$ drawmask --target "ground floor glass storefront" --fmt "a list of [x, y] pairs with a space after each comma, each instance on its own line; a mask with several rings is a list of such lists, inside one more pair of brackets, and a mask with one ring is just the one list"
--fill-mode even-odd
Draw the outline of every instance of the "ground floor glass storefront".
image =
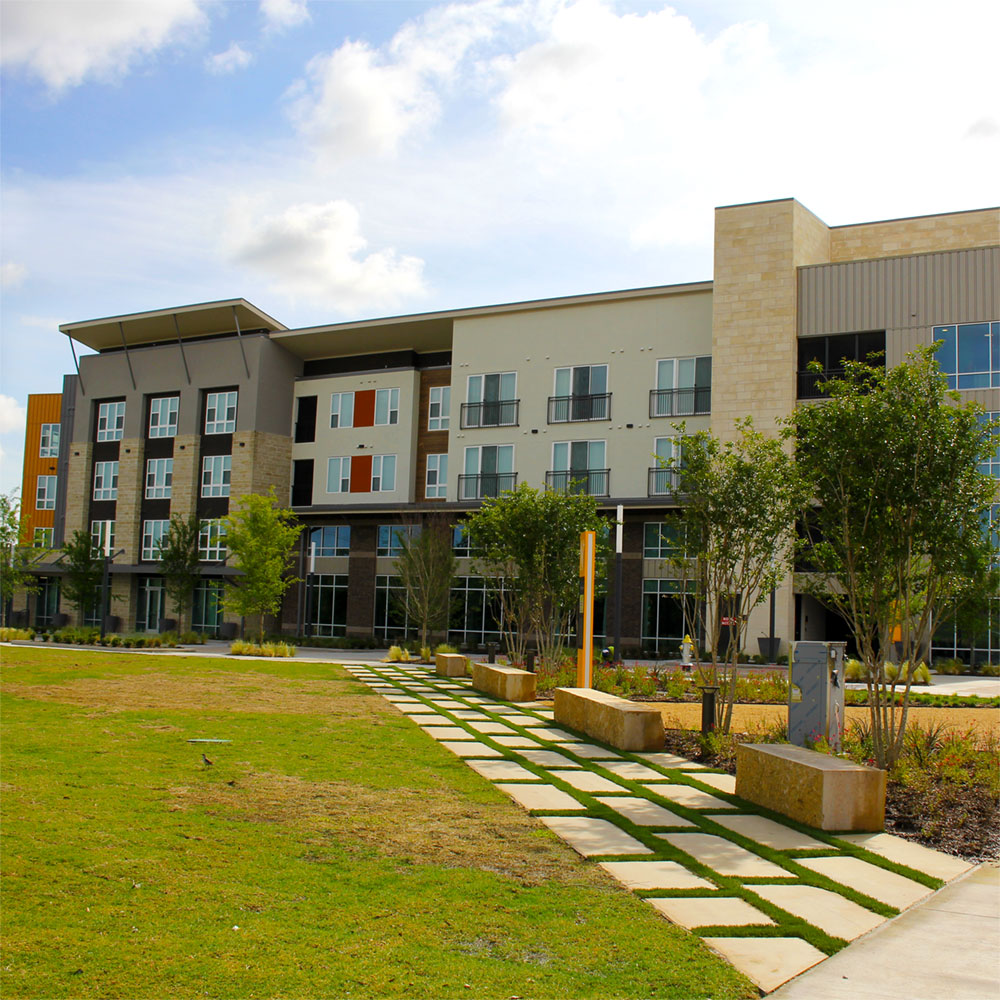
[[191, 625], [192, 630], [213, 637], [218, 636], [223, 617], [224, 582], [218, 579], [204, 578], [196, 585], [193, 597]]
[[308, 577], [305, 592], [304, 631], [306, 635], [324, 637], [343, 636], [346, 630], [348, 583], [348, 576], [344, 574], [312, 574]]

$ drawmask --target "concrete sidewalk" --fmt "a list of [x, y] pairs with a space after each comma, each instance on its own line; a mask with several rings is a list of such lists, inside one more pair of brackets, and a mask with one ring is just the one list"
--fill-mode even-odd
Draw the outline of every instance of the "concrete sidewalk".
[[852, 944], [768, 995], [775, 1000], [965, 1000], [994, 1000], [1000, 996], [1000, 865], [993, 863], [981, 865]]

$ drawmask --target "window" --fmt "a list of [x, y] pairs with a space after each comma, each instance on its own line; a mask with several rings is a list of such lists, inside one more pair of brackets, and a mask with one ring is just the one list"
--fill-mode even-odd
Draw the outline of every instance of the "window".
[[416, 628], [409, 620], [405, 607], [405, 591], [398, 577], [377, 575], [375, 581], [374, 620], [374, 634], [384, 638], [403, 638], [416, 634]]
[[178, 396], [151, 398], [150, 405], [149, 428], [148, 436], [152, 438], [171, 437], [175, 436], [177, 432], [178, 407], [179, 403]]
[[125, 405], [124, 401], [99, 403], [98, 415], [97, 441], [114, 441], [121, 440], [123, 436]]
[[948, 377], [948, 386], [952, 389], [1000, 388], [1000, 322], [979, 322], [947, 326], [934, 327], [933, 336], [934, 341], [943, 341], [937, 353], [937, 359], [942, 370]]
[[91, 533], [92, 547], [95, 554], [105, 555], [113, 552], [115, 544], [115, 520], [93, 520], [91, 524]]
[[119, 466], [119, 461], [95, 462], [93, 500], [117, 500]]
[[[798, 338], [798, 398], [817, 398], [823, 395], [817, 382], [844, 375], [844, 361], [858, 361], [884, 366], [885, 338], [884, 330], [857, 334], [841, 334], [828, 336]], [[822, 373], [811, 372], [808, 365], [817, 361], [822, 367]]]
[[555, 368], [555, 394], [549, 399], [548, 418], [549, 423], [610, 419], [610, 395], [607, 390], [608, 384], [608, 365], [598, 365]]
[[47, 423], [41, 425], [39, 457], [46, 458], [57, 458], [59, 453], [60, 424], [56, 423]]
[[147, 459], [145, 489], [145, 499], [167, 499], [171, 497], [173, 463], [173, 458]]
[[983, 463], [979, 465], [979, 471], [1000, 480], [1000, 411], [992, 411], [980, 415], [980, 421], [984, 424], [994, 423], [995, 425], [990, 433], [994, 447]]
[[467, 403], [462, 406], [462, 428], [507, 426], [517, 426], [519, 401], [516, 397], [516, 372], [505, 372], [469, 376], [467, 386]]
[[693, 611], [690, 600], [685, 601], [680, 581], [669, 579], [645, 579], [642, 583], [642, 643], [644, 648], [654, 650], [658, 653], [667, 652], [672, 655], [678, 655], [681, 642], [686, 635], [694, 632]]
[[225, 543], [226, 531], [225, 523], [220, 518], [201, 521], [198, 544], [198, 560], [210, 562], [222, 561], [226, 558], [227, 550]]
[[659, 437], [654, 440], [654, 456], [655, 464], [649, 469], [648, 496], [668, 495], [676, 492], [679, 484], [681, 455], [680, 443], [678, 437]]
[[330, 428], [352, 427], [354, 422], [354, 392], [340, 392], [331, 394]]
[[453, 537], [452, 544], [453, 554], [457, 557], [470, 557], [477, 554], [471, 539], [471, 537], [465, 524], [453, 525]]
[[502, 492], [513, 489], [516, 483], [516, 474], [513, 470], [514, 450], [513, 445], [496, 445], [467, 447], [464, 456], [464, 474], [459, 476], [459, 499], [465, 500], [499, 496]]
[[396, 455], [375, 455], [372, 460], [371, 492], [390, 492], [395, 490]]
[[[35, 505], [37, 510], [51, 510], [55, 508], [56, 495], [57, 477], [51, 475], [37, 476], [36, 497], [36, 503]], [[117, 466], [117, 462], [112, 464]]]
[[447, 498], [447, 472], [448, 458], [447, 454], [429, 454], [427, 458], [425, 498]]
[[428, 430], [448, 430], [450, 421], [450, 386], [436, 386], [430, 388], [429, 401]]
[[477, 577], [456, 577], [452, 584], [448, 636], [450, 641], [465, 644], [479, 644], [499, 641], [501, 637], [502, 612], [499, 599], [487, 588], [484, 579]]
[[33, 536], [32, 543], [33, 547], [48, 548], [52, 546], [53, 536], [53, 528], [49, 527], [40, 528], [36, 527], [33, 531]]
[[320, 574], [313, 574], [307, 588], [305, 634], [315, 636], [336, 636], [345, 634], [346, 626], [348, 583], [348, 575]]
[[209, 392], [206, 397], [205, 434], [212, 434], [233, 433], [235, 430], [238, 394], [236, 390], [226, 392]]
[[204, 456], [202, 466], [202, 474], [201, 497], [230, 497], [231, 455], [218, 455], [216, 456]]
[[596, 496], [609, 496], [609, 471], [606, 461], [606, 443], [602, 440], [588, 441], [559, 442], [553, 443], [553, 470], [547, 473], [547, 485], [553, 490], [576, 492]]
[[650, 417], [694, 415], [709, 413], [711, 409], [711, 390], [712, 360], [711, 356], [663, 359], [657, 361], [656, 378], [656, 389], [650, 393]]
[[647, 522], [644, 526], [643, 558], [650, 559], [664, 559], [675, 558], [683, 554], [683, 541], [684, 535], [683, 528], [680, 522]]
[[409, 525], [378, 525], [376, 555], [380, 557], [397, 557], [401, 553], [404, 540], [416, 538], [420, 533], [422, 526], [415, 524]]
[[161, 560], [162, 556], [159, 546], [161, 541], [169, 530], [169, 520], [147, 520], [143, 522], [142, 546], [141, 557], [143, 561]]
[[375, 396], [375, 412], [374, 421], [375, 425], [394, 425], [398, 423], [399, 407], [399, 388], [377, 389]]
[[223, 610], [224, 584], [222, 580], [202, 578], [197, 584], [194, 590], [194, 597], [192, 607], [192, 630], [213, 636], [217, 636], [223, 620]]
[[333, 457], [328, 460], [327, 493], [350, 493], [350, 469], [351, 461], [350, 457]]
[[336, 526], [322, 526], [311, 529], [309, 546], [315, 546], [313, 554], [317, 557], [349, 556], [351, 529], [349, 525], [338, 525]]

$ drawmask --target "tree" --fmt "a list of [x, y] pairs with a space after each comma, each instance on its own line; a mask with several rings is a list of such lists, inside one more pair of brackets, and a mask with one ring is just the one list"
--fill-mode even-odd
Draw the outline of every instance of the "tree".
[[901, 707], [897, 713], [896, 682], [887, 682], [882, 664], [896, 642], [902, 643], [900, 661], [913, 663], [928, 647], [934, 624], [985, 592], [997, 595], [996, 554], [985, 526], [997, 482], [976, 469], [988, 456], [992, 425], [983, 422], [977, 403], [960, 404], [959, 394], [950, 392], [933, 356], [936, 346], [913, 351], [904, 363], [889, 370], [858, 362], [846, 362], [844, 377], [819, 383], [827, 401], [797, 408], [789, 424], [797, 440], [798, 464], [810, 488], [811, 503], [804, 517], [803, 554], [814, 571], [805, 578], [805, 588], [844, 617], [853, 633], [866, 673], [876, 761], [880, 767], [892, 766], [902, 749], [910, 692], [911, 674], [902, 679]]
[[195, 586], [200, 578], [199, 567], [199, 542], [201, 523], [196, 515], [185, 517], [176, 513], [170, 520], [168, 530], [161, 538], [158, 545], [165, 590], [173, 605], [178, 618], [177, 631], [183, 631], [184, 614], [190, 607]]
[[266, 494], [248, 494], [241, 499], [236, 510], [223, 519], [226, 529], [226, 543], [235, 565], [243, 574], [227, 586], [224, 604], [228, 611], [243, 616], [259, 616], [259, 638], [263, 640], [264, 616], [278, 614], [284, 592], [298, 581], [288, 573], [293, 549], [302, 528], [294, 523], [294, 515], [291, 510], [279, 507], [273, 488]]
[[29, 571], [29, 562], [27, 552], [20, 544], [21, 529], [19, 504], [15, 495], [0, 495], [0, 610], [3, 614], [3, 622], [9, 625], [10, 607], [15, 593], [19, 590], [33, 592], [37, 589], [32, 575]]
[[91, 534], [83, 530], [76, 530], [63, 547], [63, 560], [66, 570], [61, 590], [69, 602], [77, 611], [81, 625], [88, 613], [99, 605], [103, 576], [103, 560], [95, 551]]
[[401, 603], [409, 619], [419, 626], [421, 647], [428, 647], [428, 633], [432, 630], [446, 628], [448, 623], [451, 588], [457, 563], [452, 549], [451, 528], [447, 518], [435, 519], [424, 525], [422, 530], [414, 535], [400, 533], [401, 551], [393, 566], [403, 589]]
[[[728, 733], [735, 702], [738, 658], [745, 641], [749, 615], [786, 574], [791, 559], [794, 519], [800, 504], [800, 488], [793, 461], [783, 448], [780, 440], [756, 431], [750, 418], [736, 422], [737, 438], [723, 443], [706, 431], [683, 437], [681, 461], [675, 462], [683, 504], [680, 514], [679, 551], [673, 561], [686, 606], [692, 607], [711, 658], [709, 682], [720, 686], [716, 725]], [[719, 656], [724, 627], [729, 629], [729, 644], [724, 656]]]
[[475, 564], [501, 608], [508, 654], [514, 662], [523, 662], [529, 636], [534, 634], [542, 660], [557, 665], [563, 656], [571, 618], [578, 606], [580, 534], [587, 529], [598, 532], [598, 562], [608, 557], [607, 521], [598, 514], [596, 499], [581, 493], [563, 493], [547, 489], [539, 491], [521, 483], [515, 490], [485, 500], [481, 509], [466, 519], [466, 526], [480, 555]]

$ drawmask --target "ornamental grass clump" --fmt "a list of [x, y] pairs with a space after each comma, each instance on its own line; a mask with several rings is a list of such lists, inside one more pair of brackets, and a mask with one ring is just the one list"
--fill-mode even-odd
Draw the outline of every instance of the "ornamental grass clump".
[[279, 641], [273, 641], [258, 643], [236, 639], [230, 646], [230, 654], [235, 655], [274, 657], [294, 657], [296, 653], [295, 646]]

